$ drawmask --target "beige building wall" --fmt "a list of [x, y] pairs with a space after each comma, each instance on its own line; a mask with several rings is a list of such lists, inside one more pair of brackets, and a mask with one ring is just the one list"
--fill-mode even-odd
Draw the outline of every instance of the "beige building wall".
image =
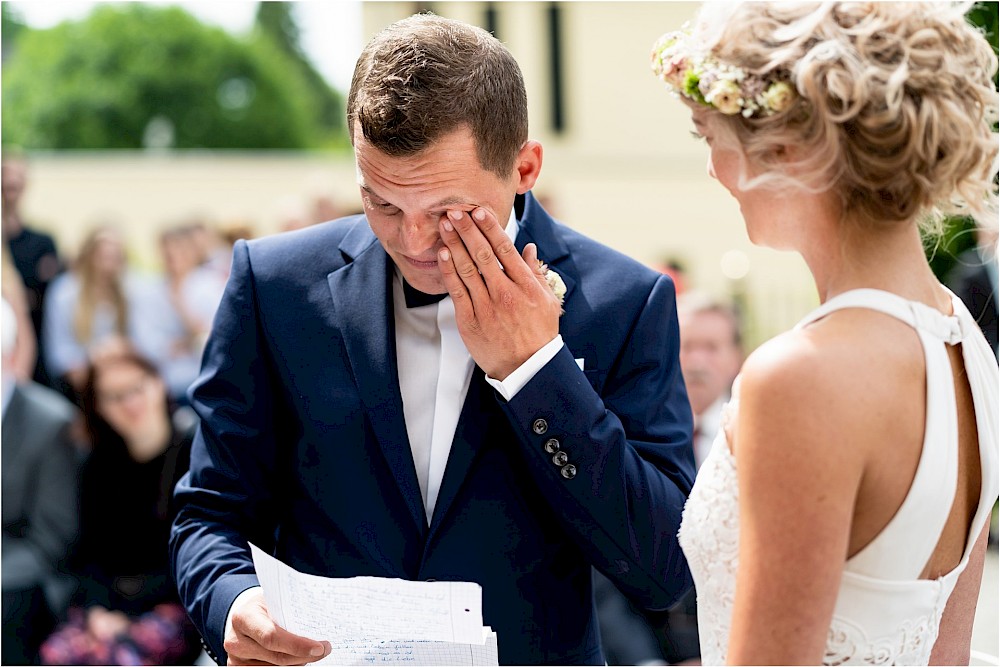
[[[736, 202], [706, 174], [707, 145], [691, 138], [687, 107], [673, 99], [649, 71], [649, 50], [656, 37], [693, 17], [698, 4], [675, 2], [556, 2], [561, 20], [565, 129], [555, 133], [551, 123], [551, 46], [547, 21], [551, 4], [546, 2], [493, 2], [498, 34], [522, 64], [529, 98], [531, 135], [545, 146], [544, 168], [536, 192], [547, 196], [556, 215], [575, 228], [652, 266], [671, 256], [688, 267], [688, 285], [722, 296], [744, 294], [752, 344], [788, 328], [816, 303], [815, 289], [799, 256], [751, 246], [747, 239]], [[182, 217], [197, 214], [222, 223], [246, 220], [261, 233], [275, 232], [280, 225], [280, 211], [316, 194], [330, 194], [346, 209], [359, 208], [352, 156], [327, 154], [192, 153], [177, 155], [113, 154], [33, 155], [31, 180], [24, 204], [27, 215], [55, 233], [64, 248], [70, 252], [93, 222], [110, 216], [126, 229], [136, 259], [149, 268], [156, 265], [155, 232]], [[375, 2], [364, 6], [363, 27], [366, 39], [385, 25], [424, 6], [444, 15], [484, 26], [488, 3], [466, 2], [445, 3]]]

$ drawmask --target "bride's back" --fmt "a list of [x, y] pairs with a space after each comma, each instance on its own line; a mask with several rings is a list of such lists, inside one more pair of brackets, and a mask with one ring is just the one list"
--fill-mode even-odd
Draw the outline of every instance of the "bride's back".
[[951, 509], [932, 554], [920, 573], [920, 579], [935, 579], [953, 570], [961, 561], [981, 491], [981, 467], [975, 409], [960, 345], [946, 346], [954, 391], [954, 409], [949, 404], [952, 395], [927, 386], [924, 349], [915, 330], [903, 322], [878, 311], [859, 309], [837, 311], [811, 326], [808, 332], [820, 347], [829, 339], [834, 344], [868, 349], [864, 352], [867, 368], [852, 373], [851, 380], [864, 393], [872, 408], [868, 423], [861, 423], [860, 414], [831, 415], [855, 424], [860, 437], [844, 446], [864, 446], [865, 461], [852, 515], [847, 560], [860, 552], [882, 532], [896, 514], [911, 491], [927, 438], [948, 437], [940, 432], [927, 433], [927, 409], [956, 412], [958, 461], [954, 497], [946, 503]]

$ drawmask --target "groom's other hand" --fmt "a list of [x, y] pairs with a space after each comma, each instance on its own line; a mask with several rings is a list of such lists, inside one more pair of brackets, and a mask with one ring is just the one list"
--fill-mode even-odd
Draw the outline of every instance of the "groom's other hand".
[[439, 265], [446, 286], [454, 302], [458, 328], [472, 358], [492, 378], [503, 380], [558, 335], [561, 305], [547, 285], [543, 274], [539, 272], [535, 244], [528, 244], [521, 256], [493, 213], [482, 206], [470, 211], [449, 210], [440, 222], [440, 234], [447, 247], [439, 250]]
[[322, 659], [330, 650], [330, 643], [317, 641], [293, 634], [278, 626], [268, 613], [262, 590], [258, 587], [242, 594], [234, 601], [225, 630], [224, 647], [228, 655], [228, 665], [302, 665]]

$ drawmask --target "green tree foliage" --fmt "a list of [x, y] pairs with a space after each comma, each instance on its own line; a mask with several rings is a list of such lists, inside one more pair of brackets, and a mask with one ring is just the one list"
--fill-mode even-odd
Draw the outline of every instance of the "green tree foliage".
[[[955, 264], [958, 255], [976, 245], [975, 222], [971, 218], [959, 217], [948, 220], [945, 233], [940, 239], [928, 239], [925, 243], [930, 264], [933, 271], [938, 278], [944, 280]], [[995, 51], [998, 51], [998, 2], [977, 2], [967, 13], [968, 20], [982, 30]], [[993, 81], [997, 81], [996, 74]]]
[[255, 20], [256, 31], [262, 38], [271, 40], [295, 65], [314, 96], [314, 110], [316, 122], [329, 139], [334, 139], [345, 134], [345, 103], [342, 96], [328, 84], [321, 74], [317, 71], [301, 47], [299, 30], [294, 14], [295, 2], [268, 1], [259, 2]]
[[138, 3], [101, 4], [83, 21], [65, 22], [49, 30], [24, 30], [19, 38], [15, 55], [3, 65], [3, 140], [30, 149], [80, 149], [139, 148], [149, 144], [180, 148], [274, 148], [295, 149], [313, 147], [321, 140], [321, 131], [316, 127], [313, 97], [307, 83], [287, 55], [267, 39], [240, 40], [217, 28], [205, 26], [179, 7], [161, 7]]

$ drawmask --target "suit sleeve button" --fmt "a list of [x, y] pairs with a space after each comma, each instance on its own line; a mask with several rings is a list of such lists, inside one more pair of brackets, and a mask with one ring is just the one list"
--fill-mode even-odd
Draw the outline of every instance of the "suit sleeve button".
[[558, 439], [552, 438], [545, 442], [544, 447], [545, 452], [549, 454], [554, 454], [560, 450], [560, 444]]
[[547, 432], [548, 426], [547, 421], [543, 419], [539, 418], [534, 421], [532, 427], [535, 434], [541, 435]]
[[568, 460], [568, 456], [565, 451], [558, 451], [553, 455], [552, 460], [553, 463], [558, 466], [563, 466], [567, 464]]
[[576, 466], [572, 464], [567, 464], [561, 468], [561, 474], [564, 478], [568, 479], [572, 479], [576, 476], [577, 472]]

